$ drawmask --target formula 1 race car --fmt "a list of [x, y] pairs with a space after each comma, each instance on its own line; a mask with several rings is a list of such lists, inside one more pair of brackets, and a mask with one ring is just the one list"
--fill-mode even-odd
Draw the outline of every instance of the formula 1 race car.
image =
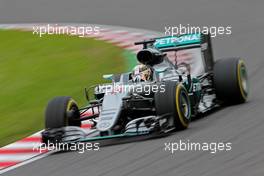
[[[156, 134], [162, 134], [177, 130], [182, 130], [187, 128], [191, 119], [195, 118], [198, 114], [202, 114], [216, 107], [241, 103], [246, 102], [248, 95], [248, 86], [246, 66], [243, 60], [239, 58], [228, 58], [214, 61], [211, 42], [210, 35], [198, 34], [185, 34], [185, 35], [156, 38], [135, 43], [137, 45], [143, 45], [143, 49], [137, 53], [137, 59], [141, 66], [131, 72], [113, 75], [104, 75], [104, 78], [112, 82], [94, 86], [84, 90], [89, 103], [87, 107], [79, 108], [76, 102], [70, 97], [57, 97], [50, 101], [46, 109], [45, 120], [45, 129], [42, 133], [42, 139], [44, 143], [69, 142], [84, 142], [104, 139]], [[90, 121], [92, 125], [91, 130], [87, 132], [80, 128], [82, 121]], [[93, 92], [94, 100], [90, 100], [91, 94], [91, 89]]]

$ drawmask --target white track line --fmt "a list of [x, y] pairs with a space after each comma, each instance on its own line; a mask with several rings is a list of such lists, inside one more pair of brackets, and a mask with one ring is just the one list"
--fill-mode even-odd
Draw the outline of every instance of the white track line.
[[3, 169], [1, 171], [0, 169], [0, 174], [2, 174], [9, 171], [17, 168], [30, 163], [45, 157], [49, 156], [51, 154], [57, 152], [55, 151], [51, 151], [49, 152], [44, 154], [40, 154], [32, 158], [17, 164]]

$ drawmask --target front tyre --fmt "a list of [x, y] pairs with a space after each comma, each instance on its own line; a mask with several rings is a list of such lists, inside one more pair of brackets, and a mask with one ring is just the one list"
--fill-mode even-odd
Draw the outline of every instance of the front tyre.
[[170, 124], [171, 124], [178, 130], [182, 130], [188, 128], [189, 122], [190, 122], [191, 112], [191, 106], [187, 90], [185, 88], [181, 83], [171, 82], [166, 82], [165, 85], [165, 92], [157, 92], [155, 95], [155, 106], [157, 115], [160, 116], [167, 114], [169, 114], [172, 116], [172, 120]]
[[45, 114], [45, 129], [50, 129], [59, 128], [67, 126], [81, 126], [80, 115], [79, 110], [77, 104], [71, 97], [65, 96], [61, 96], [53, 99], [48, 103]]

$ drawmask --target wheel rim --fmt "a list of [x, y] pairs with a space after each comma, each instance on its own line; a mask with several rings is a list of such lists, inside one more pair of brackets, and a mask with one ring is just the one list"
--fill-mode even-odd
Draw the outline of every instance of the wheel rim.
[[186, 95], [186, 93], [182, 91], [181, 93], [180, 100], [180, 105], [181, 111], [184, 116], [186, 119], [190, 119], [190, 105], [188, 97], [188, 95]]
[[241, 93], [244, 99], [246, 99], [248, 94], [248, 82], [247, 73], [245, 65], [243, 61], [242, 60], [239, 64], [238, 70], [239, 68], [238, 72], [239, 88], [240, 86]]
[[[76, 118], [80, 115], [79, 114], [78, 115], [79, 111], [75, 101], [74, 100], [70, 100], [67, 105], [65, 121], [66, 125], [65, 123], [66, 126], [72, 125], [76, 126], [74, 124], [75, 122], [74, 121], [78, 119]], [[70, 113], [70, 117], [69, 115]]]

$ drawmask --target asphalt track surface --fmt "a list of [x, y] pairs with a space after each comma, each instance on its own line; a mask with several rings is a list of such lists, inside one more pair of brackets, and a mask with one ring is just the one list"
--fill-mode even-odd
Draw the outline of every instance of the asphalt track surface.
[[[98, 0], [94, 1], [80, 0], [0, 0], [0, 23], [35, 22], [78, 22], [117, 25], [134, 27], [160, 31], [164, 31], [164, 25], [174, 26], [179, 24], [206, 25], [232, 25], [232, 35], [220, 37], [213, 40], [215, 58], [234, 56], [241, 56], [245, 58], [249, 73], [250, 83], [250, 95], [249, 102], [245, 104], [224, 108], [192, 123], [189, 129], [160, 139], [103, 147], [100, 152], [86, 152], [82, 154], [72, 152], [53, 155], [34, 162], [3, 174], [25, 176], [31, 175], [46, 176], [69, 176], [76, 175], [80, 176], [119, 175], [149, 175], [153, 176], [164, 175], [184, 175], [229, 176], [233, 175], [246, 176], [264, 175], [264, 117], [263, 113], [264, 103], [264, 62], [263, 45], [264, 15], [263, 11], [264, 1], [260, 0], [220, 0], [186, 0], [182, 1], [168, 0]], [[227, 141], [232, 142], [232, 150], [228, 152], [219, 152], [215, 153], [192, 151], [171, 153], [164, 151], [164, 142], [177, 142], [188, 139], [194, 142], [204, 142]]]

